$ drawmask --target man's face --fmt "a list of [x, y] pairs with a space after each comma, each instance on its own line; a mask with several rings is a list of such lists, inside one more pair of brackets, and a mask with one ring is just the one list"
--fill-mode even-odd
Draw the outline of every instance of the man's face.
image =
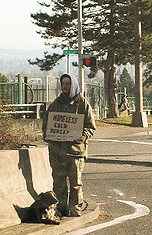
[[62, 79], [61, 86], [62, 92], [67, 96], [69, 96], [70, 92], [71, 84], [71, 80], [67, 77], [66, 77]]

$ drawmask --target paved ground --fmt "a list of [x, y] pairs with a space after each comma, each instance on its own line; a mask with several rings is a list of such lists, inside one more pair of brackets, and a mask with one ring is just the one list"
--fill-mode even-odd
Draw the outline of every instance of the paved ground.
[[103, 127], [97, 127], [96, 133], [95, 134], [93, 138], [93, 139], [98, 138], [106, 138], [117, 137], [121, 137], [135, 135], [145, 135], [152, 134], [152, 127], [145, 128], [139, 127], [133, 127], [120, 125], [112, 124], [108, 124]]
[[[150, 164], [152, 163], [151, 157], [152, 147], [151, 141], [152, 137], [152, 128], [138, 128], [123, 126], [112, 125], [108, 125], [104, 127], [97, 128], [96, 133], [90, 142], [89, 147], [89, 156], [88, 161], [96, 161], [109, 162], [113, 163], [122, 162], [122, 163], [129, 162], [129, 164], [135, 164], [139, 163]], [[97, 216], [99, 212], [97, 208], [94, 203], [93, 199], [87, 197], [87, 191], [86, 194], [86, 198], [91, 206], [85, 214], [85, 219], [81, 218], [77, 220], [73, 218], [67, 220], [63, 220], [60, 227], [40, 225], [33, 224], [29, 224], [18, 226], [13, 227], [9, 229], [1, 230], [0, 234], [6, 235], [29, 234], [51, 234], [62, 234], [66, 231], [74, 228], [79, 225], [83, 222], [90, 222], [86, 219], [89, 218], [91, 222], [93, 215], [89, 216], [94, 212], [98, 212], [93, 216]], [[142, 142], [137, 144], [136, 148], [129, 147], [126, 153], [122, 145], [122, 141], [135, 141]], [[118, 146], [116, 148], [112, 146], [113, 141], [117, 141]], [[145, 149], [145, 142], [149, 143]], [[132, 143], [133, 147], [135, 145]]]
[[121, 161], [129, 161], [129, 163], [142, 163], [142, 162], [146, 164], [152, 163], [152, 159], [151, 155], [152, 151], [152, 128], [140, 128], [124, 126], [110, 125], [106, 127], [97, 128], [97, 129], [96, 133], [90, 141], [89, 146], [89, 159], [96, 159], [105, 162], [113, 163], [116, 161], [121, 163]]

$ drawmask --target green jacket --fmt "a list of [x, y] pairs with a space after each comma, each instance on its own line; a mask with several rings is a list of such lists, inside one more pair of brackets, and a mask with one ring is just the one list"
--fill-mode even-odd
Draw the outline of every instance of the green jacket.
[[[60, 96], [55, 99], [53, 103], [50, 104], [44, 116], [43, 121], [42, 129], [43, 133], [43, 137], [44, 141], [48, 142], [50, 148], [53, 154], [64, 154], [68, 156], [86, 157], [87, 155], [88, 138], [90, 138], [94, 133], [96, 128], [95, 123], [95, 121], [92, 113], [92, 109], [90, 105], [85, 98], [79, 95], [72, 100], [68, 97], [64, 96], [64, 94], [61, 94]], [[73, 113], [84, 114], [84, 121], [82, 137], [79, 142], [74, 142], [76, 141], [71, 142], [65, 141], [67, 142], [50, 141], [46, 141], [45, 139], [46, 131], [48, 116], [49, 112], [60, 112]]]

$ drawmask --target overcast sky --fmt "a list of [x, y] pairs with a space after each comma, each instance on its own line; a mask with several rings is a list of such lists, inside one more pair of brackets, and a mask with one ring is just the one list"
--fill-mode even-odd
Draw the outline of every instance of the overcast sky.
[[0, 6], [0, 48], [9, 49], [23, 49], [27, 50], [36, 49], [43, 49], [44, 47], [44, 43], [40, 37], [35, 31], [36, 31], [36, 27], [33, 23], [32, 25], [30, 14], [35, 12], [40, 8], [38, 4], [37, 5], [37, 0], [2, 0]]

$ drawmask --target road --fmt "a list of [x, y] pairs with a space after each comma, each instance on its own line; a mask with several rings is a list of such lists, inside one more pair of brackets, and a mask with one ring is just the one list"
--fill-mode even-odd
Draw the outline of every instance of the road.
[[[92, 199], [101, 204], [101, 218], [94, 223], [88, 225], [85, 227], [89, 227], [89, 233], [85, 229], [83, 234], [80, 230], [73, 234], [82, 235], [80, 234], [107, 235], [137, 235], [135, 234], [141, 235], [145, 234], [150, 235], [152, 234], [152, 230], [151, 223], [152, 217], [151, 213], [148, 212], [152, 210], [152, 201], [151, 197], [152, 193], [152, 168], [145, 167], [141, 166], [106, 164], [94, 164], [90, 163], [86, 165], [85, 172], [83, 176], [84, 180], [84, 188], [86, 189], [87, 193], [86, 197]], [[142, 211], [141, 216], [139, 212], [138, 214], [132, 217], [132, 215], [136, 210], [136, 204], [139, 204], [145, 206], [145, 208], [139, 207]], [[131, 218], [124, 221], [122, 217], [127, 215], [131, 215]], [[119, 218], [119, 223], [114, 224], [113, 220]], [[102, 224], [105, 223], [105, 228], [100, 229], [100, 225]], [[93, 229], [92, 233], [90, 232], [94, 224], [97, 224]], [[132, 202], [131, 205], [127, 205], [127, 201]], [[110, 227], [107, 222], [112, 221]], [[120, 200], [124, 202], [118, 201]], [[146, 213], [147, 215], [143, 214]]]
[[[101, 216], [98, 220], [86, 225], [86, 227], [70, 233], [72, 235], [90, 234], [91, 235], [152, 235], [152, 229], [151, 225], [152, 217], [152, 164], [145, 164], [148, 160], [151, 161], [152, 145], [151, 141], [152, 137], [143, 135], [144, 136], [129, 136], [106, 138], [98, 138], [90, 143], [89, 151], [91, 158], [86, 165], [83, 177], [85, 196], [88, 200], [93, 200], [100, 204], [101, 212]], [[134, 160], [139, 160], [141, 164], [139, 164]], [[134, 164], [129, 164], [134, 161]]]

